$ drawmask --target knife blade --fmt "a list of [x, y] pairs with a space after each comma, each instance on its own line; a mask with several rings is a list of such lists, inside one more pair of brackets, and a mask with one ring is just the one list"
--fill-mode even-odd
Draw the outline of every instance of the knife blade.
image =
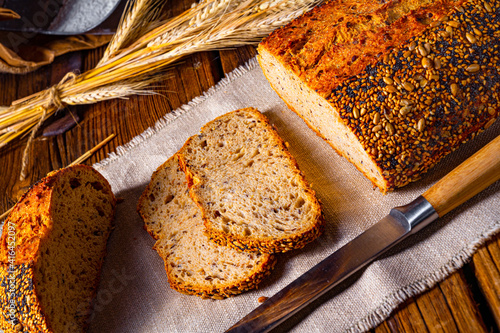
[[402, 207], [393, 208], [389, 214], [371, 227], [322, 261], [280, 291], [226, 332], [267, 332], [280, 324], [301, 310], [322, 295], [355, 273], [368, 265], [383, 253], [408, 236], [416, 231], [418, 225], [423, 226], [437, 219], [437, 213], [425, 198], [421, 196], [410, 204]]
[[371, 263], [382, 254], [409, 236], [416, 233], [436, 219], [452, 210], [500, 179], [500, 135], [452, 171], [423, 194], [410, 203], [404, 206], [393, 208], [388, 215], [312, 268], [266, 301], [226, 331], [226, 333], [255, 332], [267, 332], [276, 327], [346, 279]]

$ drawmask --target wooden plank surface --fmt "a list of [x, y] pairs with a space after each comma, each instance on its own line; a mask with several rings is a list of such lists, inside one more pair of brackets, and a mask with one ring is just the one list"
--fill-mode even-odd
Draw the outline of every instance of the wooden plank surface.
[[[24, 182], [19, 181], [20, 164], [25, 141], [19, 141], [0, 151], [0, 212], [6, 211], [29, 186], [52, 170], [64, 167], [112, 133], [118, 136], [84, 163], [90, 165], [104, 158], [117, 147], [126, 143], [149, 127], [166, 114], [199, 95], [218, 82], [226, 74], [244, 63], [257, 54], [254, 46], [246, 46], [241, 48], [216, 52], [205, 52], [188, 57], [167, 72], [166, 78], [154, 87], [161, 95], [151, 96], [134, 96], [127, 100], [114, 100], [91, 105], [75, 107], [71, 109], [81, 117], [79, 124], [65, 133], [52, 137], [39, 137], [35, 140], [28, 170], [28, 177]], [[492, 241], [480, 248], [466, 267], [453, 274], [430, 290], [405, 302], [384, 322], [372, 332], [498, 332], [500, 327], [500, 237], [496, 236]], [[53, 64], [26, 75], [0, 75], [0, 105], [7, 105], [15, 100], [45, 88], [59, 81], [66, 72], [75, 70], [83, 72], [95, 66], [104, 51], [100, 49], [78, 52], [59, 57]], [[179, 13], [188, 6], [189, 1], [173, 2], [172, 13]]]

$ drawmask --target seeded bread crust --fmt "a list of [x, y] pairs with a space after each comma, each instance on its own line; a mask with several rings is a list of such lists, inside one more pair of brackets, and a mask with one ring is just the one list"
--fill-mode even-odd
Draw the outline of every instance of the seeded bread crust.
[[171, 288], [182, 293], [194, 295], [204, 298], [220, 299], [235, 295], [256, 288], [261, 281], [270, 273], [276, 262], [275, 256], [269, 254], [253, 253], [245, 253], [210, 242], [206, 235], [200, 210], [190, 197], [185, 175], [183, 171], [179, 168], [177, 155], [170, 158], [153, 173], [150, 182], [139, 200], [137, 209], [144, 221], [144, 227], [156, 241], [154, 248], [164, 260], [168, 279]]
[[498, 55], [500, 47], [500, 1], [391, 1], [383, 4], [378, 1], [350, 1], [330, 1], [316, 8], [274, 32], [262, 41], [258, 48], [258, 60], [268, 81], [288, 106], [339, 153], [350, 161], [383, 192], [391, 191], [418, 179], [446, 155], [494, 123], [499, 114], [500, 62]]
[[[83, 332], [87, 329], [92, 300], [95, 296], [100, 276], [100, 271], [105, 253], [106, 242], [112, 229], [116, 200], [106, 179], [91, 167], [83, 165], [78, 165], [52, 172], [31, 187], [21, 198], [5, 221], [0, 241], [0, 301], [1, 305], [0, 328], [6, 332], [59, 332], [64, 331]], [[88, 195], [91, 199], [78, 198], [77, 202], [69, 193], [62, 195], [63, 191], [74, 191], [78, 194]], [[79, 271], [81, 267], [85, 268], [90, 261], [95, 274], [91, 276]], [[57, 266], [57, 260], [68, 261], [75, 271], [66, 271], [66, 266], [62, 267]], [[74, 295], [67, 290], [77, 290], [83, 294]], [[86, 252], [87, 246], [93, 246], [93, 250]], [[92, 219], [98, 226], [87, 222]], [[92, 206], [83, 209], [82, 204]], [[74, 231], [76, 225], [81, 231]], [[52, 281], [58, 285], [55, 290]], [[76, 233], [79, 237], [70, 237]], [[54, 298], [55, 294], [58, 298], [58, 303]]]
[[[324, 226], [320, 204], [299, 168], [295, 159], [289, 152], [283, 141], [264, 115], [254, 108], [245, 108], [221, 116], [203, 126], [199, 135], [189, 138], [178, 154], [180, 166], [186, 174], [191, 196], [203, 213], [204, 222], [209, 238], [217, 244], [231, 247], [243, 251], [258, 251], [266, 253], [284, 252], [303, 247], [321, 234]], [[264, 187], [278, 180], [288, 179], [283, 188], [271, 189]], [[276, 164], [261, 162], [267, 158], [263, 154], [277, 158]], [[221, 195], [215, 203], [209, 200], [208, 196], [217, 196], [219, 191]], [[219, 212], [214, 206], [221, 206], [220, 201], [228, 202]], [[273, 231], [266, 234], [261, 230], [269, 230]], [[292, 196], [290, 200], [285, 199], [288, 194]], [[233, 125], [239, 128], [228, 128]]]

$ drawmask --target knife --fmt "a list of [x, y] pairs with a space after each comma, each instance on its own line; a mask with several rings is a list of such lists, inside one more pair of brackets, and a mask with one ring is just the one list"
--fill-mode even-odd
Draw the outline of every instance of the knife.
[[226, 333], [247, 332], [268, 332], [295, 314], [322, 295], [361, 269], [367, 266], [383, 253], [407, 237], [416, 233], [433, 221], [449, 212], [488, 187], [495, 182], [500, 179], [500, 135], [444, 177], [420, 196], [410, 203], [404, 206], [393, 208], [388, 215], [305, 273], [262, 304], [226, 331]]

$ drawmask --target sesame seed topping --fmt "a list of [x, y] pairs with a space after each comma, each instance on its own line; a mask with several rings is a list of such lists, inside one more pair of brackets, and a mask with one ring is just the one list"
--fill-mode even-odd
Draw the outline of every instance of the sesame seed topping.
[[430, 25], [425, 32], [409, 39], [406, 43], [382, 56], [377, 64], [367, 66], [364, 72], [350, 78], [335, 88], [327, 99], [338, 112], [345, 123], [359, 139], [366, 151], [380, 168], [391, 189], [402, 186], [417, 179], [438, 161], [460, 145], [494, 123], [500, 109], [500, 33], [500, 6], [476, 0], [469, 0], [450, 12], [445, 18]]
[[405, 89], [410, 92], [414, 90], [416, 88], [409, 82], [404, 82], [403, 85], [404, 89]]
[[419, 120], [417, 124], [417, 128], [419, 132], [423, 132], [424, 129], [426, 124], [425, 125], [425, 120], [426, 119], [423, 118], [419, 119]]
[[468, 32], [467, 31], [466, 36], [467, 40], [471, 43], [473, 44], [477, 42], [477, 41], [476, 37], [472, 34]]
[[466, 69], [466, 71], [473, 73], [474, 73], [480, 70], [480, 66], [477, 64], [473, 64], [469, 65]]
[[384, 78], [383, 76], [383, 81], [388, 85], [393, 85], [394, 81], [389, 77], [385, 76]]

